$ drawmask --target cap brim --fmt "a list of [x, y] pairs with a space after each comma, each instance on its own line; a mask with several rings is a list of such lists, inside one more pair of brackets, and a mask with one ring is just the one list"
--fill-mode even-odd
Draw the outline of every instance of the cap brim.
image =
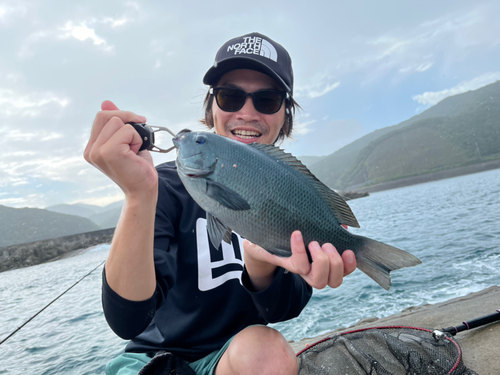
[[221, 61], [215, 66], [213, 66], [208, 70], [203, 79], [203, 83], [207, 85], [214, 86], [224, 74], [230, 71], [238, 69], [248, 69], [258, 71], [267, 75], [273, 78], [291, 95], [291, 90], [281, 77], [266, 65], [261, 62], [251, 58], [242, 56], [234, 56]]

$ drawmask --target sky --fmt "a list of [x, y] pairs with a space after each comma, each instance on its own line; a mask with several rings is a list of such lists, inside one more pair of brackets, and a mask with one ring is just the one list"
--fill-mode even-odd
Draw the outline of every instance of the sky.
[[[83, 203], [103, 206], [123, 199], [123, 193], [113, 182], [83, 159], [83, 151], [88, 140], [93, 120], [103, 100], [112, 100], [118, 107], [147, 117], [149, 125], [166, 126], [176, 132], [184, 128], [201, 131], [202, 103], [208, 88], [202, 82], [202, 77], [212, 64], [217, 50], [230, 38], [257, 31], [284, 45], [292, 57], [295, 80], [294, 97], [302, 108], [296, 118], [293, 138], [280, 146], [299, 157], [306, 155], [325, 156], [377, 129], [396, 124], [421, 112], [449, 96], [476, 89], [500, 79], [500, 2], [451, 0], [407, 2], [403, 1], [294, 1], [281, 2], [255, 1], [249, 3], [229, 1], [96, 1], [74, 2], [59, 0], [29, 1], [0, 0], [0, 206], [44, 208], [51, 205]], [[166, 155], [153, 154], [155, 164], [175, 159], [174, 152]], [[159, 136], [156, 143], [166, 148], [171, 145], [171, 138]]]

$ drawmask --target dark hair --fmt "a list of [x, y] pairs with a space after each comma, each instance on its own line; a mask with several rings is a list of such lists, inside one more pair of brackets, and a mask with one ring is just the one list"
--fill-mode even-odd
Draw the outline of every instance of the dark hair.
[[[291, 137], [292, 132], [293, 128], [293, 121], [296, 109], [300, 109], [301, 108], [295, 100], [290, 96], [285, 100], [285, 120], [283, 125], [279, 133], [277, 138], [274, 143], [283, 140], [288, 137]], [[204, 109], [204, 118], [199, 121], [210, 129], [214, 127], [212, 108], [214, 98], [213, 94], [210, 94], [210, 88], [205, 97], [203, 105]]]

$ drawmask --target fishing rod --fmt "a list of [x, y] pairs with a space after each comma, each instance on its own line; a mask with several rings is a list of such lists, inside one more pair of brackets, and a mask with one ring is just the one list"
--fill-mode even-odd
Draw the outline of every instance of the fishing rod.
[[463, 331], [468, 330], [497, 321], [500, 321], [500, 308], [496, 312], [488, 315], [473, 319], [468, 321], [464, 321], [461, 325], [448, 327], [449, 328], [444, 328], [438, 331], [449, 333], [454, 336], [458, 333]]
[[98, 268], [106, 262], [104, 261], [103, 260], [100, 264], [93, 269], [87, 274], [81, 278], [71, 286], [53, 300], [40, 310], [34, 315], [5, 338], [0, 342], [0, 346], [1, 345], [20, 330], [27, 324], [47, 308], [66, 293], [79, 283], [93, 272]]
[[[142, 138], [143, 143], [139, 151], [146, 150], [163, 153], [167, 153], [173, 150], [175, 146], [165, 149], [158, 147], [155, 143], [155, 132], [165, 131], [175, 137], [176, 135], [169, 129], [165, 127], [148, 125], [144, 123], [136, 123], [130, 122], [126, 124], [132, 125]], [[19, 327], [0, 342], [1, 345], [20, 330], [27, 324], [52, 304], [94, 271], [102, 265], [106, 261], [103, 261], [96, 267], [53, 300], [44, 307]]]

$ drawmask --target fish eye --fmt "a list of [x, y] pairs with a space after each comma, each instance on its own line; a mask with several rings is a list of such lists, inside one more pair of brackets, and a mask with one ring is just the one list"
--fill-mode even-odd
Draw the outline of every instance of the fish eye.
[[197, 144], [201, 144], [200, 145], [205, 143], [206, 142], [206, 138], [202, 136], [198, 136], [195, 141]]

